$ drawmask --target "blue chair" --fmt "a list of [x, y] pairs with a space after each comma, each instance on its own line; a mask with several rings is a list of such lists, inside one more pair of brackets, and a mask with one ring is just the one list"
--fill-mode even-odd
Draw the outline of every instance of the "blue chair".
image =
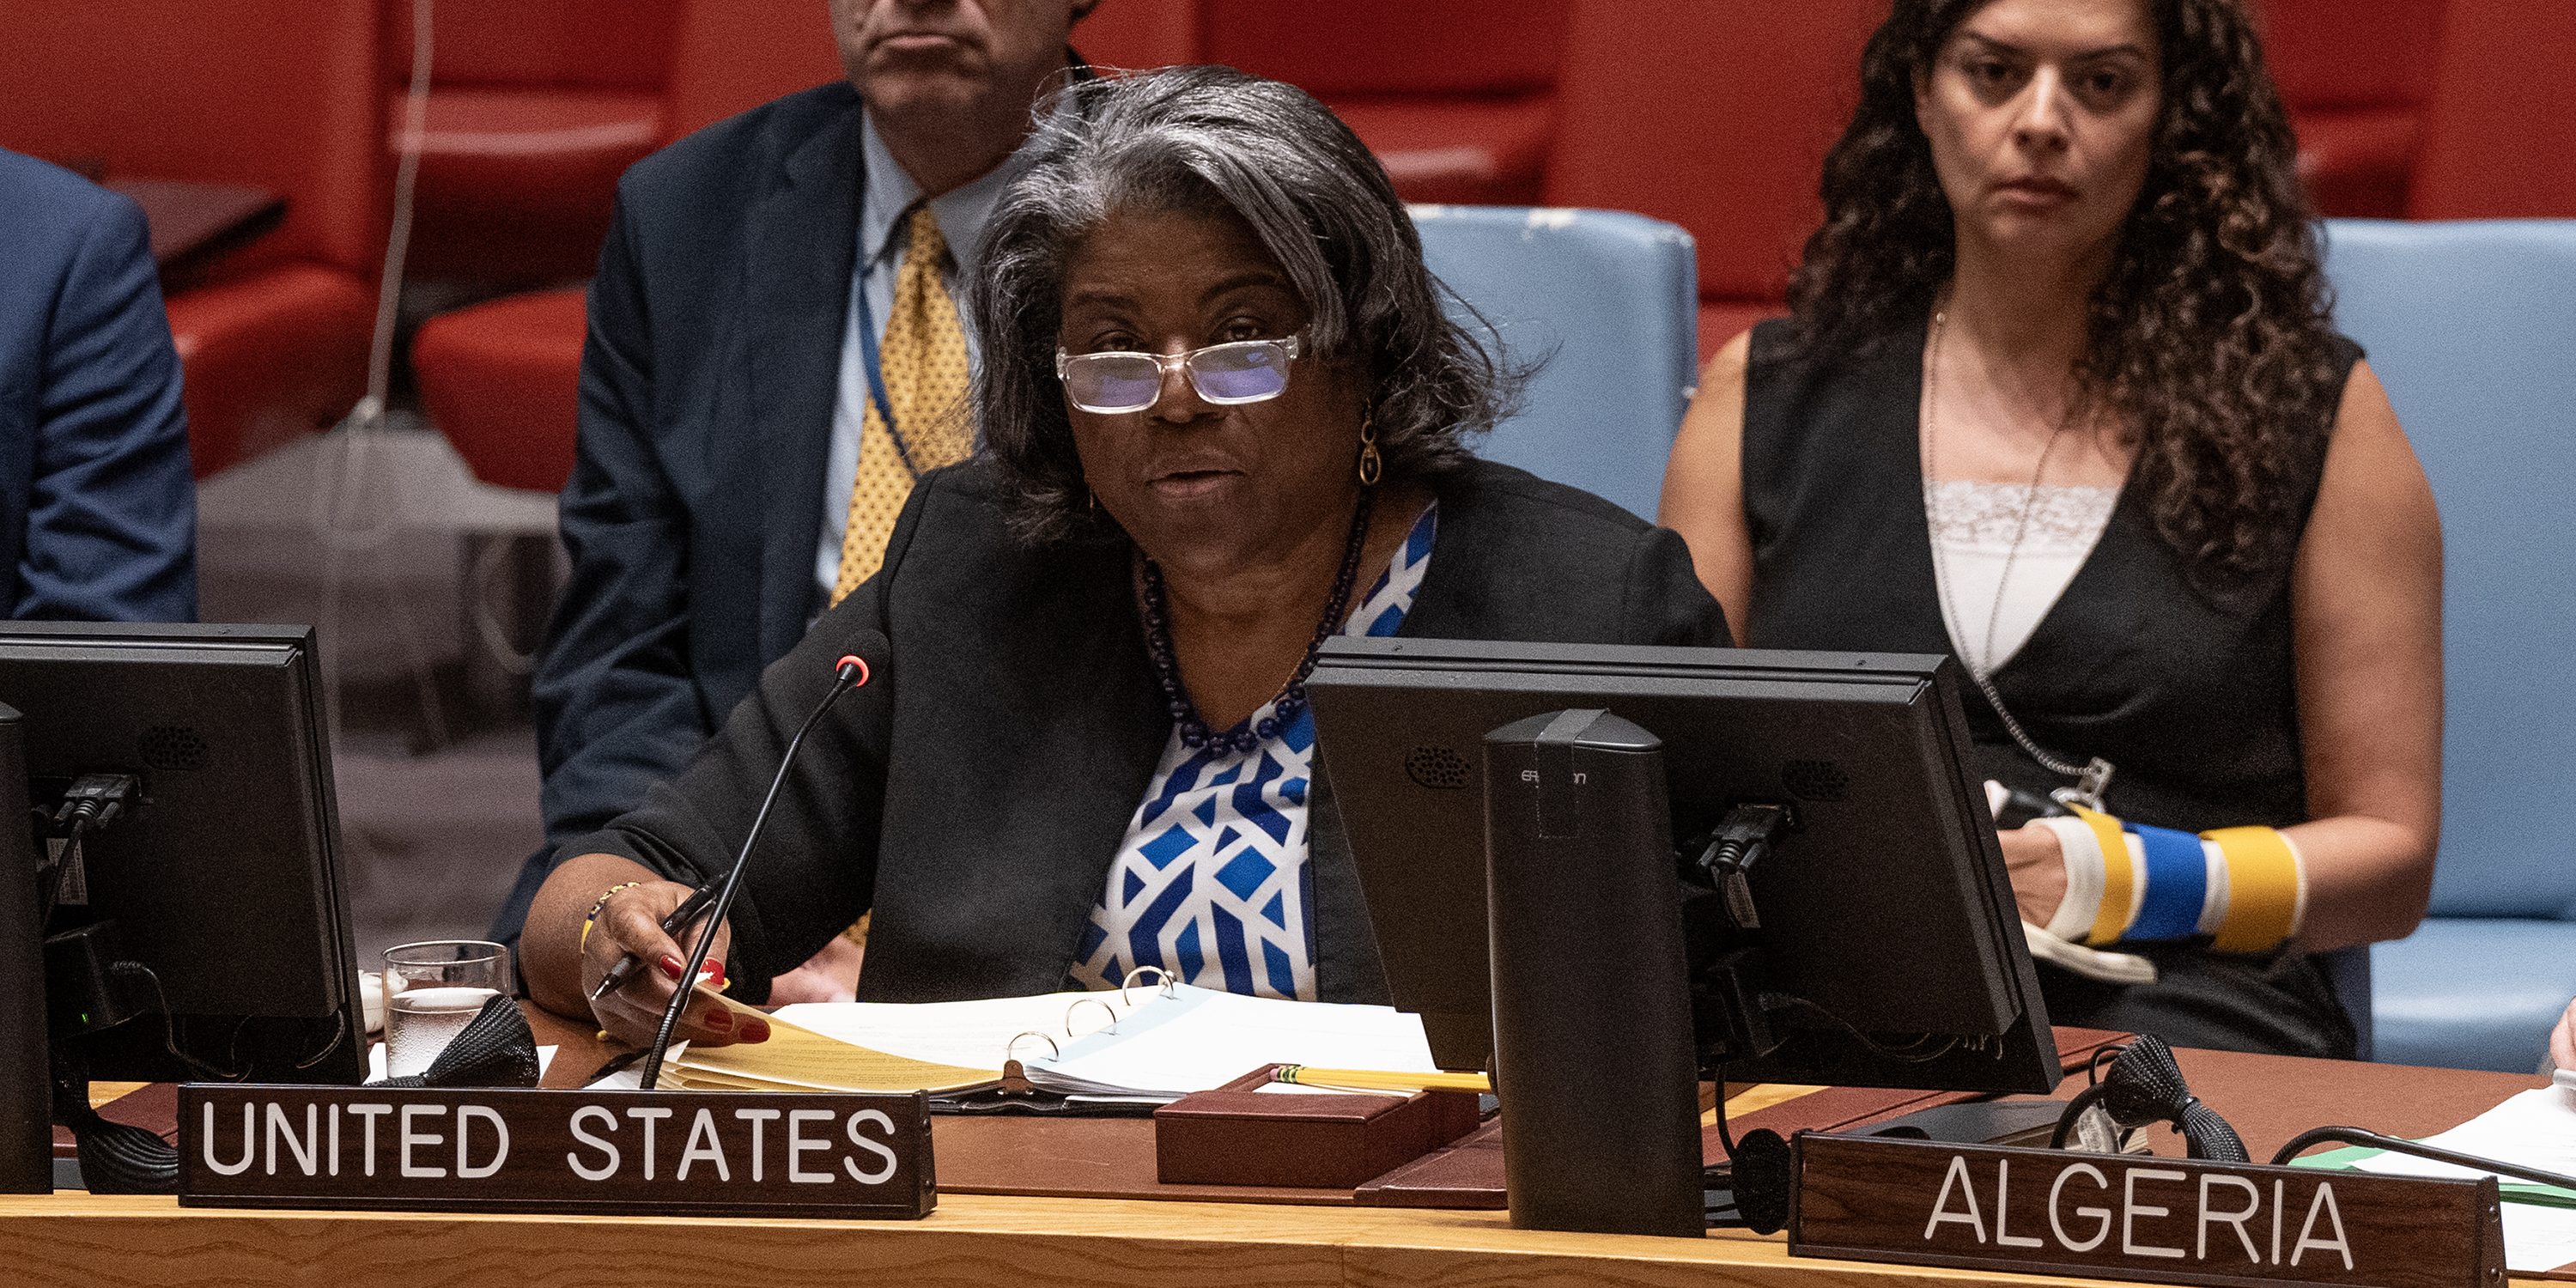
[[2542, 1062], [2549, 1028], [2576, 989], [2576, 833], [2566, 818], [2576, 791], [2576, 677], [2563, 668], [2576, 657], [2576, 221], [2417, 223], [2338, 220], [2327, 225], [2328, 271], [2337, 291], [2337, 324], [2365, 347], [2430, 478], [2440, 508], [2446, 549], [2444, 817], [2431, 915], [2412, 937], [2373, 949], [2377, 1058], [2394, 1062], [2529, 1072]]
[[1642, 517], [1655, 516], [1664, 468], [1696, 374], [1696, 251], [1691, 235], [1676, 225], [1625, 212], [1511, 207], [1417, 206], [1412, 211], [1431, 270], [1485, 319], [1509, 361], [1543, 361], [1519, 410], [1479, 447], [1480, 454], [1604, 497]]

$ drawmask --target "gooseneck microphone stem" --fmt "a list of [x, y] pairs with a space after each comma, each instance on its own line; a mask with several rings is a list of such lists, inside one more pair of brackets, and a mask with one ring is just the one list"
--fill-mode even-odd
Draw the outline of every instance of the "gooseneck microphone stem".
[[712, 946], [714, 928], [725, 923], [735, 899], [750, 856], [763, 831], [803, 741], [845, 693], [868, 682], [869, 665], [854, 652], [836, 661], [834, 684], [791, 739], [781, 758], [778, 768], [731, 867], [705, 917], [706, 933], [700, 934], [676, 982], [677, 987], [642, 1064], [639, 1087], [647, 1091], [657, 1088], [661, 1068], [681, 1015], [686, 1011], [698, 975]]
[[2330, 1143], [2371, 1147], [2537, 1184], [2576, 1191], [2576, 1178], [2511, 1162], [2481, 1157], [2353, 1127], [2327, 1126], [2309, 1130], [2292, 1138], [2275, 1153], [2271, 1163], [2276, 1166], [2289, 1165], [2297, 1156], [2316, 1145]]

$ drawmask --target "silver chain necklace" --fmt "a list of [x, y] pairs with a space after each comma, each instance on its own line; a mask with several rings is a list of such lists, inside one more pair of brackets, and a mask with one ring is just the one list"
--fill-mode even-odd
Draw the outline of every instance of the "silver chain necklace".
[[[2005, 704], [1985, 665], [1962, 655], [1962, 663], [2015, 742], [2043, 768], [2076, 781], [2051, 793], [2056, 799], [2098, 810], [2114, 772], [2113, 764], [2096, 755], [2080, 766], [2050, 755], [2037, 745]], [[2065, 435], [2070, 418], [2062, 417], [2047, 439], [2032, 474], [1985, 625], [1982, 656], [1993, 658], [2000, 611], [2037, 502], [2038, 490], [2056, 446]], [[1938, 378], [1947, 304], [1935, 310], [1926, 362], [1923, 411], [1924, 469], [1927, 477], [1937, 477]], [[1951, 610], [1953, 580], [1948, 565], [1945, 542], [1934, 532], [1931, 541], [1945, 620], [1956, 616]]]

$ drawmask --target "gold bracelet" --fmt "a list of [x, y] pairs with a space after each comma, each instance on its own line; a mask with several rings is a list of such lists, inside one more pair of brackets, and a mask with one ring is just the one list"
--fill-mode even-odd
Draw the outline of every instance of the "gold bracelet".
[[611, 887], [596, 900], [585, 917], [578, 946], [586, 950], [587, 938], [593, 926], [609, 901], [617, 894], [645, 883], [641, 881], [629, 881]]

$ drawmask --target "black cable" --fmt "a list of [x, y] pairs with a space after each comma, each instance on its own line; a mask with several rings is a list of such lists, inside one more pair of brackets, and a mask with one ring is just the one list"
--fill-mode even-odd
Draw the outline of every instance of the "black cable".
[[[157, 973], [141, 962], [128, 959], [116, 962], [110, 969], [111, 977], [128, 978], [139, 975], [151, 984], [163, 1023], [165, 1050], [190, 1070], [211, 1080], [237, 1082], [247, 1077], [250, 1072], [246, 1067], [237, 1072], [227, 1072], [182, 1050], [178, 1035], [177, 1022]], [[237, 1027], [230, 1052], [237, 1060], [239, 1031]]]
[[[1703, 1167], [1703, 1219], [1711, 1225], [1740, 1225], [1762, 1235], [1775, 1232], [1786, 1224], [1793, 1184], [1791, 1148], [1774, 1130], [1756, 1129], [1737, 1142], [1727, 1121], [1724, 1097], [1724, 1071], [1722, 1066], [1710, 1071], [1719, 1086], [1715, 1116], [1728, 1161], [1723, 1167]], [[1723, 1175], [1730, 1201], [1724, 1206], [1708, 1203], [1706, 1191]]]
[[2115, 1058], [2125, 1048], [2118, 1046], [2104, 1046], [2096, 1049], [2088, 1060], [2087, 1066], [2088, 1086], [2100, 1084], [2102, 1067]]
[[1736, 1152], [1736, 1147], [1729, 1123], [1725, 1081], [1721, 1078], [1717, 1083], [1716, 1102], [1714, 1110], [1715, 1124], [1722, 1144], [1730, 1160]]
[[[1956, 1035], [1921, 1034], [1906, 1047], [1889, 1047], [1830, 1010], [1808, 999], [1784, 993], [1763, 993], [1759, 1000], [1765, 1011], [1794, 1011], [1823, 1020], [1852, 1039], [1871, 1055], [1896, 1063], [1920, 1064], [1940, 1059], [1958, 1048], [1961, 1039]], [[1918, 1049], [1925, 1043], [1939, 1043], [1928, 1051]]]
[[292, 1067], [298, 1071], [310, 1069], [336, 1052], [347, 1038], [349, 1029], [347, 1011], [343, 1009], [334, 1013], [332, 1032], [329, 1042], [310, 1058], [296, 1063]]
[[83, 812], [73, 818], [60, 859], [54, 863], [53, 880], [45, 885], [38, 923], [40, 929], [50, 923], [53, 914], [67, 893], [72, 871], [81, 860], [82, 846], [90, 821], [89, 815]]
[[46, 890], [40, 906], [40, 926], [48, 923], [67, 891], [71, 873], [81, 858], [83, 841], [91, 830], [104, 830], [143, 801], [142, 781], [132, 773], [86, 772], [73, 779], [60, 805], [49, 813], [40, 808], [33, 811], [46, 827], [60, 831], [67, 843], [54, 866], [54, 880]]
[[2273, 1157], [2272, 1166], [2288, 1165], [2295, 1157], [2317, 1144], [2330, 1143], [2367, 1146], [2562, 1189], [2576, 1190], [2576, 1178], [2521, 1165], [2493, 1160], [2352, 1127], [2326, 1126], [2303, 1132], [2284, 1144]]

